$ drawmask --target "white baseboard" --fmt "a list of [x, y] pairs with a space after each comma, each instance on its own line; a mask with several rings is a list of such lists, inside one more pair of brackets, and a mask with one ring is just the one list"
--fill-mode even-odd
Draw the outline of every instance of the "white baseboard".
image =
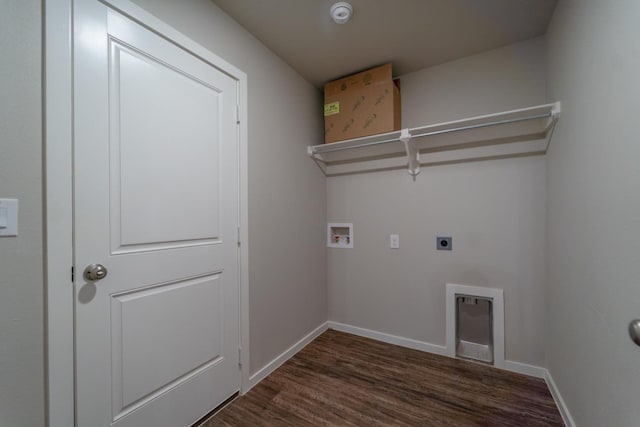
[[328, 322], [325, 322], [305, 336], [262, 368], [250, 376], [249, 381], [249, 386], [241, 392], [244, 394], [278, 368], [302, 349], [308, 344], [328, 329]]
[[502, 368], [509, 371], [522, 374], [544, 379], [547, 373], [546, 369], [538, 366], [526, 364], [524, 363], [505, 360]]
[[331, 329], [373, 339], [391, 344], [399, 345], [400, 346], [446, 356], [446, 348], [443, 346], [424, 342], [408, 338], [401, 337], [371, 330], [341, 323], [329, 321], [327, 326]]
[[[445, 346], [424, 342], [367, 329], [337, 322], [329, 321], [327, 326], [331, 329], [356, 335], [404, 347], [428, 352], [450, 357]], [[545, 378], [548, 371], [544, 368], [523, 363], [505, 360], [501, 368], [510, 371], [539, 378]]]
[[545, 381], [556, 404], [566, 426], [569, 427], [577, 427], [561, 395], [559, 390], [556, 385], [549, 371], [547, 370], [544, 377]]

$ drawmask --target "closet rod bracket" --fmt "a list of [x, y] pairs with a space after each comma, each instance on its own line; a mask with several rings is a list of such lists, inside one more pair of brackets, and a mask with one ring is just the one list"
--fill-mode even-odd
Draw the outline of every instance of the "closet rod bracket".
[[408, 128], [406, 128], [401, 131], [400, 139], [404, 144], [408, 162], [408, 171], [411, 176], [415, 178], [420, 172], [420, 154], [418, 148], [413, 140]]
[[559, 118], [561, 111], [561, 103], [558, 101], [554, 103], [552, 108], [550, 114], [551, 119], [555, 121], [556, 120]]

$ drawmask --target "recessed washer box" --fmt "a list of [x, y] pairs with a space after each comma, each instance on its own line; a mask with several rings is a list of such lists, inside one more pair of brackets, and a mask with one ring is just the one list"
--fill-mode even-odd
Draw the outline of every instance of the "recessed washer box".
[[327, 246], [331, 248], [353, 248], [353, 223], [328, 223], [327, 232]]

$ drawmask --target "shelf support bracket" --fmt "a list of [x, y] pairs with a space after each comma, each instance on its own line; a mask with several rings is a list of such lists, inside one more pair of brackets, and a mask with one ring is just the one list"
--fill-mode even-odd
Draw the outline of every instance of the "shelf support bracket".
[[405, 149], [407, 155], [408, 163], [408, 171], [411, 176], [415, 178], [420, 172], [420, 164], [419, 151], [416, 145], [412, 139], [409, 129], [402, 129], [401, 134], [399, 139], [404, 143]]
[[559, 119], [561, 111], [561, 105], [559, 101], [554, 103], [549, 115], [549, 119], [547, 128], [548, 128], [544, 153], [546, 154], [548, 150], [557, 122]]

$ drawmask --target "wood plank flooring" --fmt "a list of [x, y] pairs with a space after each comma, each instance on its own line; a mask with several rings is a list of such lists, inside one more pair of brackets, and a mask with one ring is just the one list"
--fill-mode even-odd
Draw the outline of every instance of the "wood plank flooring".
[[229, 426], [517, 426], [564, 426], [560, 414], [543, 380], [472, 363], [400, 347], [340, 332], [328, 330], [245, 395], [240, 397], [202, 425], [202, 427]]

